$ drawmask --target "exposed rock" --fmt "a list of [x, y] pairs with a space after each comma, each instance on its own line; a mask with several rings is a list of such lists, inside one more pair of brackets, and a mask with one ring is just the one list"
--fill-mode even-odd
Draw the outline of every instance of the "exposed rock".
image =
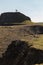
[[25, 33], [34, 35], [35, 34], [43, 34], [43, 26], [39, 25], [32, 25], [34, 26], [30, 25], [32, 26], [25, 26], [22, 28], [20, 30], [21, 34], [23, 31]]
[[18, 40], [16, 40], [12, 42], [8, 47], [6, 51], [3, 55], [2, 62], [1, 60], [2, 64], [1, 62], [0, 65], [31, 65], [43, 63], [43, 50], [35, 49], [37, 48], [32, 48], [31, 45], [28, 45], [27, 42]]

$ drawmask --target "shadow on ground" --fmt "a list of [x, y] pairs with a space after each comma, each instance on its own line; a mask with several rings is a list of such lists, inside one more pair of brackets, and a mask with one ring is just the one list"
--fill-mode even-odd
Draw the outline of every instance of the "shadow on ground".
[[3, 57], [1, 58], [0, 59], [0, 65], [32, 65], [39, 64], [43, 63], [43, 50], [38, 49], [31, 47], [33, 46], [29, 44], [29, 46], [27, 42], [18, 40], [14, 40], [16, 41], [12, 41], [12, 42], [8, 47], [5, 53], [3, 53]]

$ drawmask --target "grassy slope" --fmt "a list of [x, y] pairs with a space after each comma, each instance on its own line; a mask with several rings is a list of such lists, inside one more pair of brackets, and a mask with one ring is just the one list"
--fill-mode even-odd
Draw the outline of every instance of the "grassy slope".
[[[4, 26], [2, 27], [2, 26], [0, 26], [0, 48], [1, 48], [1, 46], [3, 46], [4, 47], [7, 44], [10, 44], [6, 42], [11, 42], [11, 41], [16, 39], [26, 40], [26, 41], [29, 41], [31, 43], [36, 46], [37, 45], [38, 47], [37, 48], [39, 47], [40, 49], [43, 49], [43, 35], [31, 35], [24, 32], [21, 32], [19, 29], [25, 26], [25, 25], [18, 25], [18, 26], [8, 26], [8, 27], [6, 26], [6, 27]], [[5, 44], [5, 45], [4, 44]], [[3, 46], [4, 45], [4, 46]], [[39, 46], [38, 46], [39, 45]]]
[[[43, 50], [43, 35], [31, 35], [24, 32], [18, 31], [25, 26], [28, 26], [26, 25], [17, 25], [19, 26], [15, 25], [17, 26], [7, 26], [9, 27], [5, 26], [0, 26], [0, 56], [2, 56], [2, 54], [6, 49], [7, 47], [11, 42], [12, 41], [16, 39], [24, 40], [29, 42], [29, 43], [33, 45], [33, 47], [38, 48], [42, 50]], [[30, 25], [37, 25], [32, 23], [31, 23]], [[43, 65], [42, 63], [41, 65]]]
[[24, 21], [20, 24], [32, 25], [42, 25], [43, 27], [43, 23], [35, 23], [31, 21], [27, 20]]

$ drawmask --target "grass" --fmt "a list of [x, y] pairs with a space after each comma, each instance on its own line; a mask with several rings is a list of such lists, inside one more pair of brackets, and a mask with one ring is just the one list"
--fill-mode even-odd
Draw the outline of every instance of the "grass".
[[34, 24], [34, 23], [28, 20], [26, 20], [22, 22], [24, 23], [22, 24], [30, 25]]
[[[0, 26], [0, 56], [2, 56], [2, 53], [5, 52], [6, 49], [11, 42], [11, 41], [19, 39], [20, 40], [28, 41], [29, 43], [33, 45], [33, 47], [43, 50], [43, 34], [38, 35], [40, 34], [36, 35], [31, 35], [24, 32], [20, 31], [21, 27], [23, 29], [24, 26], [28, 26], [26, 25], [17, 25], [19, 26], [15, 25], [17, 26]], [[41, 65], [43, 65], [42, 63]]]

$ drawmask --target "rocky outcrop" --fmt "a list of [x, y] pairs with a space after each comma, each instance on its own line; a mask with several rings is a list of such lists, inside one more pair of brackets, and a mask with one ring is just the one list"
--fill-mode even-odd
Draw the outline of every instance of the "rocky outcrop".
[[33, 25], [35, 26], [30, 26], [30, 29], [33, 34], [43, 34], [43, 26], [39, 25]]
[[23, 31], [25, 35], [25, 33], [28, 34], [32, 34], [30, 35], [39, 34], [43, 34], [43, 26], [39, 25], [32, 25], [30, 26], [25, 26], [22, 28], [20, 30], [21, 34]]
[[31, 47], [33, 46], [26, 43], [28, 42], [17, 40], [16, 40], [12, 42], [8, 47], [6, 51], [3, 55], [2, 62], [1, 60], [2, 64], [1, 62], [0, 65], [31, 65], [43, 63], [43, 50], [38, 49]]
[[2, 13], [0, 17], [0, 24], [12, 24], [17, 23], [21, 23], [26, 20], [27, 20], [31, 21], [30, 17], [28, 17], [23, 14], [19, 12], [5, 12], [7, 13]]

